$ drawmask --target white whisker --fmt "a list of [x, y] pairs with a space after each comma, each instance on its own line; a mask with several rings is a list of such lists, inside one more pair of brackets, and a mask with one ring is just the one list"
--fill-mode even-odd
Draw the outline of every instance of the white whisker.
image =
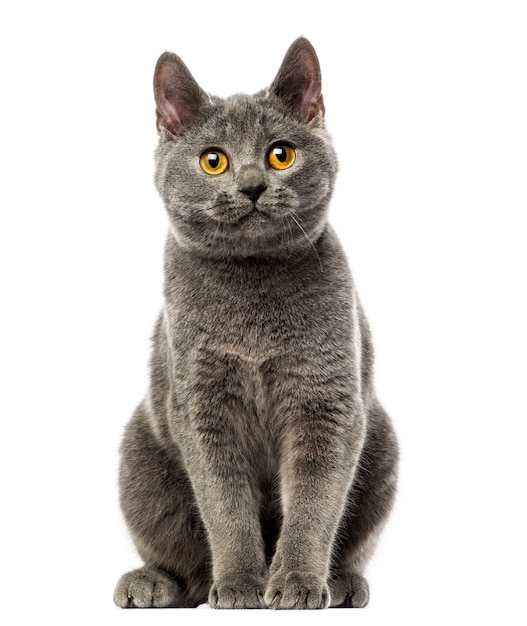
[[[289, 233], [289, 241], [290, 245], [293, 245], [294, 241], [294, 239], [290, 221], [289, 220], [289, 215], [284, 215], [283, 218], [285, 220], [288, 227]], [[284, 229], [284, 239], [286, 235], [285, 230]]]
[[320, 258], [320, 257], [316, 248], [305, 229], [303, 227], [300, 222], [301, 222], [300, 218], [294, 215], [296, 215], [294, 211], [293, 210], [290, 214], [292, 218], [305, 236], [313, 249], [314, 250], [318, 260], [321, 271], [323, 270], [322, 264]]

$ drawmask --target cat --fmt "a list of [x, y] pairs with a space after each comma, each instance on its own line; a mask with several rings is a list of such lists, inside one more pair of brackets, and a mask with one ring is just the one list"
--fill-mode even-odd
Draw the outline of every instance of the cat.
[[156, 185], [168, 213], [170, 227], [165, 250], [165, 305], [154, 329], [150, 389], [127, 426], [121, 449], [120, 486], [121, 508], [144, 566], [122, 576], [113, 597], [119, 607], [194, 607], [207, 602], [214, 608], [318, 609], [330, 606], [365, 607], [370, 597], [364, 570], [393, 505], [397, 480], [398, 447], [391, 421], [374, 394], [372, 338], [344, 254], [327, 216], [337, 171], [337, 159], [325, 126], [320, 67], [314, 48], [304, 37], [292, 43], [270, 88], [251, 96], [240, 94], [223, 99], [204, 93], [178, 55], [166, 51], [158, 60], [153, 78], [159, 143], [156, 153]]

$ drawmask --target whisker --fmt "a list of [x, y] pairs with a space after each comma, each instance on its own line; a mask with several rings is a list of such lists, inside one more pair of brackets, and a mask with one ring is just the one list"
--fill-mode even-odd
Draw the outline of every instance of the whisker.
[[306, 231], [303, 227], [300, 222], [300, 218], [297, 219], [298, 216], [294, 216], [296, 215], [294, 211], [291, 211], [290, 215], [307, 239], [313, 249], [314, 250], [318, 260], [321, 271], [323, 270], [322, 264], [317, 250], [309, 236]]
[[[294, 239], [290, 221], [289, 220], [289, 214], [288, 216], [287, 214], [283, 216], [283, 221], [284, 219], [288, 227], [289, 233], [289, 241], [290, 245], [293, 245]], [[285, 229], [284, 230], [284, 239], [286, 235]]]
[[[227, 249], [227, 243], [224, 236], [225, 224], [220, 220], [212, 218], [211, 221], [215, 222], [215, 229], [211, 233], [212, 244], [214, 245], [216, 250], [219, 250], [219, 247]], [[216, 206], [211, 208], [217, 208]]]

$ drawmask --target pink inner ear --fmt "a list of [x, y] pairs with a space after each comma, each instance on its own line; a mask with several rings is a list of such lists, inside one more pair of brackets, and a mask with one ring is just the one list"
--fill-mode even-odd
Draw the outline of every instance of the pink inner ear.
[[308, 123], [314, 120], [314, 119], [320, 111], [324, 117], [325, 111], [325, 107], [322, 94], [320, 94], [318, 81], [310, 80], [307, 88], [303, 95], [300, 105], [301, 110], [304, 111], [305, 116]]
[[300, 109], [304, 112], [307, 122], [311, 122], [321, 110], [324, 116], [325, 109], [321, 93], [320, 73], [316, 59], [310, 56], [304, 57], [305, 78], [307, 83], [300, 104]]
[[158, 105], [162, 116], [168, 124], [174, 128], [179, 126], [182, 122], [181, 117], [175, 105], [167, 98], [163, 94], [159, 99]]
[[173, 63], [166, 63], [160, 68], [155, 80], [155, 94], [158, 114], [161, 120], [158, 117], [158, 128], [162, 119], [163, 121], [162, 125], [172, 132], [177, 134], [177, 130], [182, 122], [182, 117], [177, 106], [178, 95], [174, 85], [178, 83], [179, 78], [176, 72], [177, 66]]
[[309, 84], [304, 94], [302, 99], [301, 104], [302, 109], [306, 110], [310, 110], [312, 106], [318, 99], [318, 92], [317, 87], [315, 81], [310, 80]]

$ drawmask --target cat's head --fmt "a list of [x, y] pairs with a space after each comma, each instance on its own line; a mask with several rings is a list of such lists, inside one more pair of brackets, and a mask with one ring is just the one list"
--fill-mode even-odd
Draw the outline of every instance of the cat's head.
[[168, 211], [174, 235], [181, 245], [214, 256], [243, 256], [294, 252], [309, 245], [324, 231], [328, 204], [336, 175], [337, 163], [330, 139], [325, 129], [320, 69], [315, 50], [305, 38], [299, 38], [291, 45], [274, 80], [269, 88], [254, 95], [239, 94], [223, 99], [205, 94], [179, 57], [172, 53], [164, 53], [158, 60], [154, 77], [157, 123], [160, 139], [156, 155], [156, 185]]

